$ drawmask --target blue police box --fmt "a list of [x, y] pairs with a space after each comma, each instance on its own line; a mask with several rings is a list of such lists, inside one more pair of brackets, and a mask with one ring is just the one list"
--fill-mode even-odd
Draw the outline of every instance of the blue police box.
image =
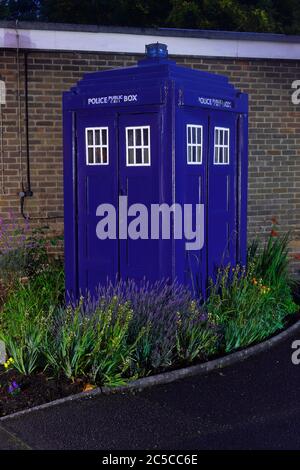
[[[205, 295], [209, 279], [214, 277], [219, 266], [246, 262], [248, 97], [229, 83], [226, 77], [179, 66], [169, 58], [166, 45], [157, 43], [146, 46], [146, 56], [136, 66], [86, 74], [80, 82], [63, 96], [64, 140], [65, 267], [66, 271], [66, 290], [76, 296], [87, 290], [93, 292], [98, 285], [119, 277], [123, 279], [176, 280]], [[151, 213], [151, 206], [170, 207], [174, 205], [192, 205], [194, 221], [196, 204], [203, 204], [202, 225], [204, 244], [187, 249], [187, 238], [174, 236], [175, 217], [170, 210], [170, 238], [161, 227], [152, 237], [149, 226], [147, 238], [145, 223], [142, 229], [137, 222], [137, 204], [143, 204]], [[115, 235], [109, 238], [99, 235], [99, 221], [109, 214], [104, 209], [109, 206], [115, 208], [116, 220], [109, 227]], [[140, 232], [139, 236], [129, 237], [126, 231], [126, 222], [135, 224], [135, 233]], [[128, 219], [124, 221], [126, 206]]]

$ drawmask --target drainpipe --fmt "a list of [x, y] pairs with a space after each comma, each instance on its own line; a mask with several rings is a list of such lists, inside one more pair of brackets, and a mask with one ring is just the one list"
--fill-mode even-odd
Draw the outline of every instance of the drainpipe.
[[28, 99], [28, 53], [26, 50], [24, 53], [24, 70], [25, 104], [25, 129], [26, 151], [26, 186], [24, 186], [24, 182], [22, 180], [22, 190], [19, 194], [20, 198], [20, 204], [21, 214], [25, 219], [29, 218], [24, 214], [24, 209], [25, 197], [33, 197], [33, 192], [31, 188], [31, 179], [30, 156], [29, 133], [29, 122]]
[[[24, 82], [25, 116], [25, 129], [26, 151], [26, 184], [24, 184], [23, 175], [21, 178], [21, 191], [19, 192], [20, 202], [20, 211], [23, 218], [27, 220], [42, 220], [63, 219], [63, 215], [56, 216], [40, 217], [30, 217], [24, 214], [26, 197], [27, 198], [33, 197], [33, 193], [31, 183], [31, 166], [30, 149], [29, 126], [29, 112], [28, 89], [28, 51], [24, 51]], [[17, 47], [17, 57], [19, 57], [19, 42], [18, 23], [16, 20]], [[19, 60], [17, 60], [18, 64], [18, 74], [20, 74]], [[20, 100], [20, 88], [18, 92]], [[22, 144], [21, 146], [21, 154], [22, 152]]]

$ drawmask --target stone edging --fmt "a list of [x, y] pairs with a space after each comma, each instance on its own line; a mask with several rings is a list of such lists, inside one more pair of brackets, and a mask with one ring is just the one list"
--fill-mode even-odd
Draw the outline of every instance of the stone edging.
[[188, 377], [205, 374], [216, 369], [220, 369], [241, 361], [268, 349], [286, 339], [298, 331], [300, 332], [300, 319], [295, 324], [275, 336], [256, 345], [247, 348], [243, 350], [232, 353], [220, 358], [196, 365], [139, 379], [122, 386], [114, 387], [99, 387], [87, 392], [82, 392], [59, 399], [14, 413], [0, 418], [1, 422], [36, 411], [41, 410], [62, 404], [68, 402], [81, 399], [87, 399], [102, 395], [108, 395], [116, 393], [124, 393], [130, 391], [140, 391], [145, 388], [170, 383]]

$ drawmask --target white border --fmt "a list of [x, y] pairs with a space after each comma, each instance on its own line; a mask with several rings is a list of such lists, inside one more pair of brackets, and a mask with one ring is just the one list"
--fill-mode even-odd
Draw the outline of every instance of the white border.
[[[190, 165], [202, 165], [203, 159], [203, 125], [191, 124], [186, 124], [186, 137], [187, 149], [186, 148], [187, 155], [187, 164]], [[190, 143], [188, 141], [188, 129], [191, 128], [196, 128], [196, 129], [200, 128], [201, 130], [201, 143], [194, 143], [196, 144]], [[200, 161], [193, 162], [188, 160], [188, 151], [189, 147], [193, 148], [194, 146], [195, 148], [199, 147], [201, 148]]]
[[[109, 128], [107, 127], [89, 127], [85, 128], [85, 137], [86, 161], [86, 165], [89, 166], [105, 166], [109, 165]], [[102, 155], [102, 149], [105, 148], [107, 149], [107, 162], [105, 163], [102, 162], [98, 163], [95, 162], [95, 149], [99, 147], [101, 150], [101, 157]], [[100, 130], [100, 145], [95, 145], [94, 141], [92, 145], [88, 145], [88, 131], [93, 131], [93, 135], [94, 137], [94, 131], [97, 131], [95, 130]], [[101, 132], [102, 130], [106, 130], [107, 132], [107, 144], [105, 145], [102, 144], [102, 136]], [[93, 157], [94, 163], [89, 163], [88, 158], [88, 150], [89, 148], [93, 148]]]
[[115, 53], [144, 54], [146, 44], [157, 42], [167, 43], [170, 54], [186, 56], [248, 58], [283, 59], [300, 60], [300, 43], [294, 42], [264, 41], [252, 41], [248, 39], [229, 39], [180, 37], [125, 33], [66, 31], [25, 29], [19, 28], [18, 32], [13, 28], [0, 28], [0, 48], [12, 48], [46, 50], [104, 52]]
[[[213, 164], [216, 165], [221, 165], [225, 166], [226, 165], [230, 165], [230, 128], [226, 127], [214, 126], [214, 139], [213, 158]], [[228, 150], [228, 162], [224, 163], [225, 162], [216, 162], [215, 159], [215, 149], [218, 148], [227, 148]], [[215, 139], [215, 131], [217, 130], [224, 131], [228, 131], [228, 143], [227, 145], [221, 144], [216, 144]], [[218, 158], [219, 156], [219, 151], [218, 153]]]
[[[140, 126], [131, 126], [125, 127], [126, 149], [126, 166], [129, 167], [144, 167], [151, 166], [151, 136], [150, 131], [151, 133], [150, 126], [148, 125], [144, 126], [144, 125]], [[134, 150], [139, 149], [148, 149], [149, 153], [149, 162], [147, 163], [129, 163], [128, 154], [128, 152], [129, 148]], [[135, 129], [145, 130], [143, 129], [148, 129], [148, 145], [144, 145], [143, 136], [143, 132], [141, 132], [141, 145], [136, 147], [135, 142], [135, 132], [133, 133], [134, 137], [134, 141], [133, 146], [129, 147], [128, 142], [128, 130], [137, 130]], [[144, 160], [144, 156], [142, 151], [142, 157]], [[137, 159], [134, 156], [135, 160]], [[135, 156], [136, 152], [134, 152]]]

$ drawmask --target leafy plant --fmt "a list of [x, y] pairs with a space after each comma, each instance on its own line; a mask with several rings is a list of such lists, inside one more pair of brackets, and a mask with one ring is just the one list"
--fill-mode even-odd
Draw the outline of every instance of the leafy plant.
[[253, 240], [248, 249], [248, 265], [250, 265], [253, 272], [253, 276], [257, 278], [263, 278], [265, 282], [272, 286], [276, 286], [282, 282], [291, 283], [291, 277], [288, 268], [289, 263], [288, 252], [288, 247], [291, 237], [289, 233], [284, 234], [280, 236], [277, 235], [277, 231], [273, 228], [267, 241], [261, 248], [261, 246], [258, 240]]
[[63, 282], [64, 278], [62, 269], [58, 267], [52, 270], [44, 271], [24, 284], [19, 281], [16, 285], [16, 290], [10, 294], [0, 314], [0, 338], [4, 341], [8, 353], [13, 359], [13, 366], [22, 373], [26, 375], [30, 374], [38, 368], [44, 367], [45, 365], [42, 353], [43, 346], [52, 317], [54, 310], [59, 302], [63, 300]]
[[97, 309], [95, 313], [95, 318], [96, 340], [94, 349], [92, 353], [92, 367], [91, 376], [93, 381], [113, 386], [120, 385], [125, 382], [134, 361], [134, 355], [138, 343], [142, 340], [144, 333], [144, 328], [140, 329], [133, 341], [129, 341], [129, 327], [132, 320], [133, 312], [128, 301], [124, 304], [119, 304], [119, 299], [115, 297], [106, 309]]
[[73, 380], [80, 377], [87, 375], [90, 368], [92, 351], [95, 343], [95, 331], [89, 317], [82, 316], [79, 308], [72, 309], [70, 306], [66, 309], [59, 308], [54, 317], [54, 322], [51, 329], [49, 329], [44, 342], [43, 350], [47, 363], [48, 367], [50, 367], [54, 374], [58, 375], [62, 373], [68, 378]]
[[61, 309], [57, 312], [52, 328], [49, 332], [45, 342], [44, 353], [50, 368], [57, 375], [63, 373], [68, 379], [87, 378], [93, 382], [110, 385], [117, 385], [126, 381], [125, 375], [131, 365], [136, 344], [140, 339], [142, 331], [131, 345], [128, 341], [128, 332], [129, 324], [132, 318], [132, 311], [128, 303], [121, 304], [117, 298], [113, 298], [109, 302], [105, 301], [98, 303], [97, 308], [89, 315], [83, 312], [83, 300], [75, 307], [68, 306], [66, 310]]
[[0, 330], [0, 338], [5, 342], [6, 347], [13, 359], [13, 367], [17, 369], [21, 374], [28, 375], [32, 374], [37, 368], [43, 366], [42, 346], [45, 338], [45, 330], [48, 326], [46, 324], [42, 325], [41, 322], [31, 322], [27, 321], [22, 324], [17, 336], [16, 332], [12, 333], [9, 331], [4, 332]]
[[11, 332], [18, 329], [23, 323], [30, 322], [38, 318], [48, 315], [49, 310], [63, 301], [64, 295], [64, 273], [61, 266], [56, 266], [48, 270], [42, 272], [27, 282], [17, 281], [14, 289], [8, 297], [0, 314], [0, 329], [8, 330]]
[[261, 340], [284, 326], [285, 317], [289, 314], [294, 313], [297, 309], [292, 297], [290, 276], [288, 270], [288, 250], [289, 234], [279, 237], [273, 226], [269, 239], [262, 248], [256, 240], [250, 245], [248, 253], [248, 268], [238, 266], [234, 269], [229, 266], [225, 270], [220, 270], [215, 284], [211, 283], [206, 307], [209, 313], [209, 319], [216, 324], [224, 326], [225, 348], [227, 352]]
[[218, 351], [220, 331], [212, 325], [209, 324], [207, 314], [203, 313], [203, 312], [194, 300], [190, 305], [190, 309], [183, 315], [178, 313], [176, 336], [176, 352], [179, 359], [184, 363], [193, 361], [196, 359], [205, 359]]

